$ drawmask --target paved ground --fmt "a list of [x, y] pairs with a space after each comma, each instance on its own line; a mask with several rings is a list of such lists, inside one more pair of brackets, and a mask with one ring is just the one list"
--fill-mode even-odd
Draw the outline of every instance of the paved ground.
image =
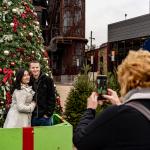
[[[62, 84], [56, 84], [56, 88], [58, 92], [60, 95], [61, 100], [61, 104], [63, 108], [63, 112], [65, 109], [65, 103], [68, 95], [70, 91], [73, 86], [72, 85]], [[77, 150], [74, 146], [73, 149], [73, 150]]]
[[67, 84], [56, 84], [56, 88], [58, 92], [60, 94], [61, 104], [62, 108], [63, 106], [63, 112], [65, 109], [65, 103], [68, 95], [70, 91], [70, 89], [74, 86]]

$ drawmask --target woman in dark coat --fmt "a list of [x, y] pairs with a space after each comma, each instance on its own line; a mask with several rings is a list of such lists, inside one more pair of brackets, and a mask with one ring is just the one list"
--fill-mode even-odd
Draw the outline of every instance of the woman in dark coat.
[[130, 51], [128, 55], [122, 63], [118, 68], [118, 79], [121, 89], [120, 93], [123, 101], [122, 104], [115, 91], [108, 89], [109, 95], [103, 95], [106, 99], [112, 103], [113, 105], [109, 107], [97, 116], [95, 118], [95, 110], [97, 107], [98, 103], [100, 104], [104, 103], [101, 101], [97, 101], [97, 93], [93, 92], [88, 99], [87, 105], [87, 109], [81, 119], [76, 129], [73, 137], [73, 141], [78, 150], [150, 150], [150, 121], [140, 112], [136, 109], [126, 104], [135, 101], [133, 102], [139, 103], [150, 111], [150, 53], [147, 51], [140, 50], [138, 51]]

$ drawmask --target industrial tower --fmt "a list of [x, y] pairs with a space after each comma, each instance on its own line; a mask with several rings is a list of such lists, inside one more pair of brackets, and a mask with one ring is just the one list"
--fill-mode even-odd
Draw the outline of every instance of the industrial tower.
[[69, 80], [74, 75], [78, 74], [78, 73], [84, 62], [84, 55], [85, 45], [88, 41], [85, 38], [85, 0], [33, 0], [32, 2], [36, 9], [41, 26], [46, 48], [48, 52], [50, 59], [50, 66], [52, 69], [55, 79], [61, 82]]

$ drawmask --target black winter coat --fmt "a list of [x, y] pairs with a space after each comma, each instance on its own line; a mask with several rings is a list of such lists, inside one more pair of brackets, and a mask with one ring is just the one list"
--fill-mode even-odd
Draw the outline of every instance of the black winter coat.
[[[125, 105], [122, 105], [118, 106], [111, 106], [108, 108], [95, 118], [95, 110], [91, 109], [87, 109], [80, 121], [76, 129], [74, 134], [73, 141], [78, 150], [150, 150], [150, 123], [146, 117], [144, 116], [139, 112], [133, 108], [129, 106]], [[150, 108], [150, 102], [149, 100], [145, 100], [141, 101], [140, 99], [140, 102], [144, 104], [149, 110]]]
[[[36, 81], [32, 76], [30, 80], [30, 85], [32, 85], [34, 92], [35, 90], [35, 95], [33, 99], [34, 100], [36, 101], [37, 105], [35, 109], [32, 114], [32, 117], [40, 117], [38, 118], [45, 116], [43, 115], [48, 115], [46, 116], [51, 117], [55, 108], [55, 90], [53, 80], [49, 77], [44, 74], [41, 74], [38, 80]], [[36, 85], [35, 87], [35, 82], [37, 82]]]

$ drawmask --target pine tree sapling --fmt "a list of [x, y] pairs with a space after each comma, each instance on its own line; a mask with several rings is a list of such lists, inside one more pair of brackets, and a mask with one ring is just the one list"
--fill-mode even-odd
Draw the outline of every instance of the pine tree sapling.
[[[74, 128], [74, 130], [81, 117], [86, 108], [87, 102], [87, 98], [91, 95], [89, 94], [93, 93], [91, 92], [96, 90], [95, 87], [91, 81], [89, 80], [88, 73], [90, 68], [88, 66], [84, 66], [83, 73], [84, 74], [79, 75], [77, 78], [73, 88], [71, 90], [67, 98], [66, 108], [65, 112], [65, 116], [66, 120], [72, 124]], [[108, 73], [108, 81], [109, 83], [108, 88], [112, 88], [114, 90], [119, 91], [119, 86], [117, 80], [116, 74], [115, 72], [113, 73]], [[112, 104], [108, 103], [104, 103], [104, 105], [97, 107], [96, 112], [97, 110], [97, 114], [101, 112], [109, 106]], [[89, 69], [87, 69], [88, 67]]]
[[93, 90], [94, 89], [93, 86], [92, 82], [90, 81], [88, 75], [88, 71], [84, 70], [88, 67], [84, 68], [83, 74], [79, 75], [76, 80], [74, 84], [74, 86], [71, 90], [67, 98], [65, 114], [65, 119], [72, 124], [74, 128], [75, 128], [81, 117], [81, 116], [85, 110], [86, 109], [87, 99], [89, 97]]
[[31, 0], [1, 0], [0, 3], [0, 121], [2, 116], [5, 108], [5, 103], [9, 103], [7, 102], [10, 101], [10, 91], [12, 83], [13, 83], [15, 71], [19, 68], [22, 67], [27, 69], [28, 67], [28, 63], [31, 61], [36, 60], [40, 62], [43, 70], [48, 73], [49, 69], [47, 59], [43, 59], [44, 55], [43, 53], [45, 52], [43, 44], [43, 40], [40, 28], [39, 23], [37, 19], [37, 14], [38, 13], [34, 12], [34, 8], [31, 3]]

